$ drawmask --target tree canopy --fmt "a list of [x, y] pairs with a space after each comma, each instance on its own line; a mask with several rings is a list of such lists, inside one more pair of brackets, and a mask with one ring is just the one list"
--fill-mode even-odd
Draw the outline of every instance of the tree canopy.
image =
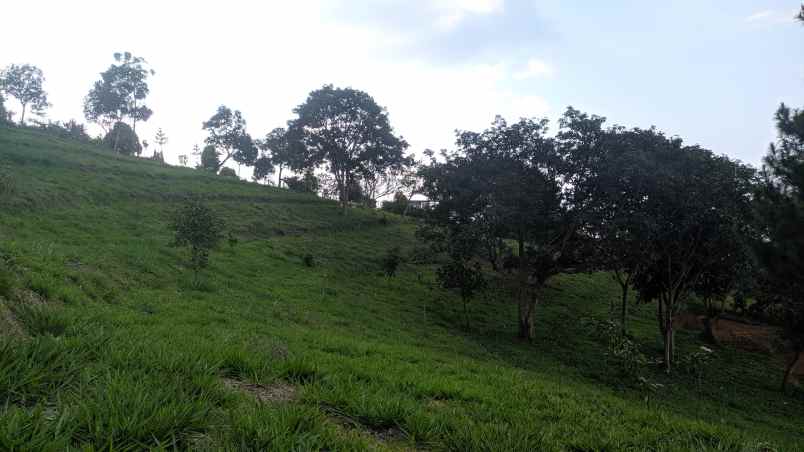
[[35, 113], [41, 114], [51, 105], [48, 103], [47, 94], [42, 87], [45, 80], [43, 73], [38, 67], [26, 64], [20, 65], [12, 64], [4, 69], [0, 74], [0, 90], [17, 99], [21, 106], [20, 125], [24, 125], [26, 113], [29, 109]]
[[154, 71], [148, 68], [144, 58], [133, 56], [130, 52], [114, 53], [115, 64], [110, 65], [108, 69], [100, 74], [101, 79], [95, 82], [84, 101], [84, 114], [87, 120], [98, 124], [107, 131], [117, 123], [130, 119], [132, 128], [136, 132], [136, 122], [141, 121], [147, 121], [154, 112], [143, 103], [149, 92], [148, 77], [154, 75]]
[[328, 172], [333, 176], [339, 200], [342, 206], [346, 207], [350, 201], [351, 186], [363, 178], [374, 177], [378, 172], [401, 167], [406, 162], [404, 152], [408, 146], [404, 139], [395, 134], [389, 122], [387, 111], [379, 106], [371, 96], [364, 92], [350, 88], [336, 88], [331, 85], [326, 85], [320, 89], [311, 92], [306, 101], [293, 110], [297, 117], [288, 123], [288, 141], [294, 152], [300, 156], [297, 167], [314, 168], [325, 165]]
[[219, 161], [216, 171], [231, 159], [240, 164], [252, 166], [258, 157], [258, 150], [251, 137], [246, 131], [246, 122], [239, 110], [233, 111], [225, 106], [220, 106], [214, 115], [207, 121], [203, 122], [203, 129], [210, 133], [205, 142], [223, 155], [223, 159]]

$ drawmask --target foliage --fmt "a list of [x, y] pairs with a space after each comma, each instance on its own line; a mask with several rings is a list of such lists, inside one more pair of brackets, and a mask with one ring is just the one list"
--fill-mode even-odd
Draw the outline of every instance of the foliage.
[[199, 169], [206, 170], [215, 173], [221, 167], [221, 163], [219, 158], [219, 154], [215, 146], [211, 145], [206, 145], [200, 155], [200, 162]]
[[78, 141], [87, 143], [93, 140], [91, 138], [87, 133], [84, 125], [74, 120], [70, 120], [65, 123], [48, 121], [47, 123], [41, 125], [40, 128], [45, 132], [61, 138], [76, 140]]
[[190, 197], [186, 200], [176, 213], [171, 224], [171, 228], [175, 234], [173, 245], [189, 247], [191, 255], [190, 266], [194, 270], [197, 282], [200, 271], [208, 266], [210, 252], [216, 247], [222, 238], [223, 222], [212, 210], [198, 199]]
[[305, 267], [314, 267], [315, 265], [315, 259], [313, 255], [309, 253], [308, 253], [303, 256], [302, 261]]
[[[159, 128], [155, 136], [154, 141], [159, 147], [158, 153], [162, 156], [162, 160], [164, 160], [164, 148], [165, 144], [169, 141], [167, 136], [161, 128]], [[157, 151], [155, 151], [155, 157]]]
[[399, 247], [391, 247], [386, 253], [383, 257], [381, 262], [381, 266], [384, 272], [387, 277], [394, 277], [399, 267], [403, 260], [401, 255], [401, 251]]
[[646, 372], [645, 367], [651, 362], [635, 341], [626, 335], [621, 334], [620, 327], [621, 326], [610, 320], [600, 320], [588, 318], [582, 320], [585, 326], [598, 341], [606, 346], [606, 356], [609, 361], [615, 363], [618, 368], [623, 374], [636, 381]]
[[326, 85], [320, 89], [311, 92], [306, 101], [293, 110], [298, 117], [289, 122], [287, 137], [292, 153], [300, 157], [292, 162], [296, 169], [302, 168], [313, 169], [324, 164], [334, 178], [339, 200], [343, 209], [351, 202], [352, 186], [359, 183], [360, 178], [374, 177], [387, 170], [403, 168], [407, 160], [403, 153], [408, 145], [403, 139], [395, 135], [389, 121], [387, 112], [376, 103], [367, 93], [349, 88], [335, 88], [331, 85]]
[[238, 178], [236, 171], [234, 169], [227, 167], [222, 167], [218, 173], [219, 176], [227, 177], [232, 178]]
[[282, 176], [284, 168], [289, 167], [300, 167], [297, 161], [298, 155], [293, 152], [287, 140], [287, 131], [283, 128], [276, 128], [269, 132], [263, 140], [258, 140], [257, 145], [262, 152], [262, 156], [260, 157], [255, 165], [255, 180], [261, 180], [266, 178], [269, 174], [273, 173], [274, 166], [278, 167], [278, 184], [280, 188], [284, 180]]
[[253, 177], [254, 181], [263, 181], [267, 180], [274, 171], [274, 166], [270, 157], [266, 156], [262, 156], [257, 158], [254, 165]]
[[11, 64], [4, 69], [0, 74], [0, 91], [17, 99], [21, 106], [20, 125], [24, 125], [26, 112], [29, 107], [34, 113], [41, 114], [50, 106], [47, 99], [47, 93], [43, 90], [44, 77], [42, 71], [38, 67], [26, 64], [21, 65]]
[[310, 170], [306, 170], [301, 178], [294, 176], [285, 178], [284, 181], [290, 191], [301, 193], [317, 193], [320, 187], [319, 178]]
[[420, 170], [424, 193], [438, 205], [428, 214], [428, 221], [446, 228], [445, 237], [471, 238], [475, 248], [470, 254], [485, 250], [493, 268], [501, 270], [499, 263], [507, 239], [517, 242], [518, 325], [520, 338], [533, 339], [535, 332], [534, 316], [539, 291], [548, 278], [562, 270], [571, 254], [571, 247], [579, 222], [573, 219], [577, 211], [570, 209], [573, 193], [586, 189], [584, 182], [579, 180], [569, 181], [573, 149], [558, 145], [546, 136], [547, 120], [524, 119], [510, 125], [499, 116], [488, 130], [481, 132], [457, 132], [457, 152], [442, 152], [442, 162], [437, 161], [430, 151], [431, 163]]
[[760, 301], [764, 304], [778, 306], [784, 314], [785, 332], [794, 352], [793, 364], [789, 365], [782, 384], [784, 391], [792, 367], [804, 352], [804, 284], [800, 275], [804, 272], [804, 217], [804, 111], [792, 110], [782, 103], [776, 113], [776, 124], [779, 134], [777, 143], [771, 145], [764, 160], [765, 166], [762, 173], [763, 180], [756, 190], [756, 207], [761, 227], [762, 240], [757, 240], [755, 248], [759, 259], [763, 266], [761, 277]]
[[103, 139], [103, 144], [110, 149], [125, 155], [138, 155], [142, 152], [142, 147], [136, 134], [132, 128], [128, 124], [121, 122], [117, 122], [111, 130], [107, 133]]
[[2, 89], [0, 89], [0, 126], [10, 123], [9, 116], [9, 114], [5, 107], [5, 100], [2, 94]]
[[[99, 124], [107, 131], [112, 127], [128, 118], [132, 123], [132, 129], [136, 129], [136, 122], [141, 121], [147, 121], [154, 112], [143, 103], [149, 92], [148, 77], [154, 75], [154, 70], [147, 68], [147, 62], [142, 58], [134, 56], [130, 52], [114, 53], [115, 64], [110, 65], [108, 69], [100, 74], [101, 79], [95, 82], [84, 101], [84, 114], [87, 120]], [[114, 150], [119, 151], [115, 146]]]
[[218, 164], [216, 171], [222, 167], [230, 158], [239, 164], [244, 164], [251, 167], [258, 158], [258, 150], [251, 137], [246, 131], [246, 122], [240, 111], [231, 109], [222, 105], [211, 118], [203, 123], [203, 128], [210, 134], [205, 140], [208, 146], [212, 146], [225, 157]]

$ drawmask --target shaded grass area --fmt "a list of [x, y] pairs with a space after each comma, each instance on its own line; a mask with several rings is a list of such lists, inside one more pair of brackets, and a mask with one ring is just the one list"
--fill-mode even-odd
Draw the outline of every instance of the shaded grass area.
[[[623, 374], [606, 358], [601, 339], [582, 326], [581, 318], [606, 319], [610, 300], [620, 298], [617, 287], [606, 274], [562, 275], [552, 280], [538, 312], [538, 338], [532, 345], [515, 341], [515, 307], [501, 286], [470, 305], [470, 330], [462, 328], [461, 303], [455, 295], [436, 288], [432, 265], [406, 263], [394, 279], [382, 275], [381, 259], [388, 249], [398, 245], [405, 256], [415, 252], [414, 223], [357, 208], [342, 216], [333, 202], [123, 157], [27, 131], [0, 129], [0, 168], [13, 175], [14, 196], [0, 202], [0, 268], [3, 302], [27, 336], [0, 335], [0, 450], [143, 449], [256, 450], [798, 450], [804, 448], [804, 397], [779, 395], [780, 364], [766, 356], [719, 348], [701, 380], [683, 375], [666, 376], [649, 366], [641, 371], [649, 386]], [[214, 252], [202, 288], [193, 287], [184, 249], [171, 248], [167, 220], [181, 198], [189, 192], [204, 195], [239, 240]], [[224, 378], [266, 386], [278, 381], [295, 386], [295, 399], [280, 403], [261, 402], [224, 384]], [[659, 355], [660, 345], [652, 306], [634, 307], [630, 329], [647, 354]], [[694, 334], [681, 333], [678, 340], [683, 354], [702, 345]], [[314, 267], [303, 265], [307, 254], [315, 257]]]

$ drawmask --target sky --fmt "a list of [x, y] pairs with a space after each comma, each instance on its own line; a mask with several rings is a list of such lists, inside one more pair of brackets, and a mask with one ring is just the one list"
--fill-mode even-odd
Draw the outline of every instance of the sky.
[[[155, 111], [149, 122], [136, 126], [140, 138], [151, 142], [158, 127], [169, 136], [164, 156], [172, 164], [206, 138], [201, 126], [221, 104], [241, 110], [255, 139], [286, 123], [309, 92], [326, 84], [365, 90], [388, 110], [392, 126], [411, 144], [410, 152], [453, 147], [455, 130], [483, 130], [498, 114], [512, 121], [523, 117], [550, 118], [553, 132], [567, 105], [608, 118], [608, 123], [632, 127], [656, 127], [668, 134], [757, 166], [775, 135], [772, 118], [779, 102], [804, 107], [804, 25], [792, 20], [801, 2], [777, 0], [560, 1], [550, 0], [333, 0], [190, 2], [145, 0], [136, 2], [40, 0], [35, 2], [6, 2], [0, 11], [4, 38], [0, 51], [0, 65], [31, 63], [43, 69], [51, 107], [46, 117], [51, 120], [83, 120], [82, 101], [95, 80], [113, 61], [114, 52], [127, 51], [146, 59], [154, 70], [147, 105]], [[20, 109], [11, 99], [6, 107]]]

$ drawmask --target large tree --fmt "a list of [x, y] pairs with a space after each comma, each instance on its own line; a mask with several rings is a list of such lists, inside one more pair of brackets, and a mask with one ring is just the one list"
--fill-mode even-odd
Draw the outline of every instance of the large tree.
[[286, 129], [282, 128], [275, 128], [265, 136], [265, 138], [257, 141], [257, 146], [263, 152], [255, 165], [255, 179], [263, 179], [273, 172], [274, 167], [278, 168], [278, 186], [281, 187], [283, 183], [283, 172], [285, 168], [291, 168], [300, 166], [296, 162], [297, 155], [293, 154], [293, 149], [289, 146]]
[[298, 117], [289, 122], [288, 140], [294, 152], [301, 156], [299, 167], [312, 168], [324, 165], [333, 176], [340, 203], [345, 209], [348, 205], [352, 189], [362, 178], [369, 177], [392, 168], [401, 167], [405, 161], [404, 152], [408, 146], [404, 139], [396, 135], [389, 122], [387, 111], [378, 105], [372, 97], [365, 92], [349, 88], [335, 88], [330, 84], [311, 92], [306, 101], [293, 111]]
[[[127, 119], [131, 121], [132, 130], [136, 131], [136, 122], [141, 121], [147, 121], [154, 112], [143, 103], [149, 92], [148, 77], [154, 74], [153, 70], [148, 68], [146, 61], [142, 58], [134, 56], [129, 52], [114, 53], [114, 62], [107, 70], [101, 73], [101, 79], [95, 82], [84, 101], [84, 113], [87, 120], [97, 123], [106, 131], [110, 131], [117, 122], [123, 122]], [[117, 140], [113, 145], [113, 149], [117, 152]]]
[[210, 134], [205, 140], [208, 145], [213, 146], [218, 152], [222, 153], [223, 159], [219, 161], [215, 171], [219, 170], [230, 158], [239, 164], [253, 166], [258, 157], [258, 150], [250, 135], [246, 131], [246, 122], [240, 111], [231, 109], [225, 106], [220, 106], [216, 112], [209, 120], [204, 122], [202, 127]]
[[[547, 120], [540, 121], [525, 119], [510, 125], [500, 118], [485, 132], [458, 132], [457, 144], [458, 150], [452, 153], [442, 152], [442, 162], [434, 159], [421, 170], [424, 193], [437, 204], [429, 216], [430, 227], [437, 227], [442, 232], [430, 236], [449, 244], [457, 237], [472, 237], [478, 253], [482, 250], [495, 269], [513, 268], [518, 289], [518, 315], [519, 337], [530, 340], [535, 337], [535, 311], [546, 281], [574, 261], [574, 248], [579, 242], [577, 233], [581, 224], [576, 217], [584, 208], [571, 206], [571, 200], [582, 198], [577, 194], [586, 189], [586, 181], [571, 178], [568, 170], [576, 165], [578, 150], [570, 146], [558, 146], [554, 140], [546, 136]], [[499, 262], [509, 240], [517, 245], [507, 264]]]
[[673, 320], [703, 278], [715, 276], [723, 277], [724, 272], [734, 271], [730, 266], [738, 262], [744, 247], [744, 238], [750, 234], [750, 197], [754, 175], [752, 169], [697, 146], [684, 146], [680, 139], [658, 139], [649, 146], [639, 149], [641, 166], [638, 170], [651, 176], [640, 184], [631, 187], [633, 198], [642, 199], [637, 216], [631, 224], [644, 253], [640, 268], [632, 281], [642, 300], [656, 302], [659, 328], [664, 344], [664, 363], [669, 373], [675, 356], [675, 329]]
[[26, 113], [29, 109], [35, 113], [40, 114], [50, 106], [47, 99], [47, 93], [43, 90], [44, 77], [42, 71], [38, 67], [26, 64], [20, 65], [12, 64], [4, 69], [0, 74], [0, 90], [13, 97], [19, 101], [21, 108], [20, 125], [24, 125]]
[[804, 110], [792, 110], [782, 103], [775, 116], [779, 136], [777, 142], [771, 146], [764, 160], [763, 181], [758, 191], [756, 205], [762, 227], [762, 240], [757, 242], [757, 254], [763, 266], [761, 292], [762, 302], [780, 307], [785, 319], [785, 333], [792, 346], [793, 355], [785, 373], [782, 385], [784, 391], [792, 369], [804, 351], [804, 268], [804, 189]]

